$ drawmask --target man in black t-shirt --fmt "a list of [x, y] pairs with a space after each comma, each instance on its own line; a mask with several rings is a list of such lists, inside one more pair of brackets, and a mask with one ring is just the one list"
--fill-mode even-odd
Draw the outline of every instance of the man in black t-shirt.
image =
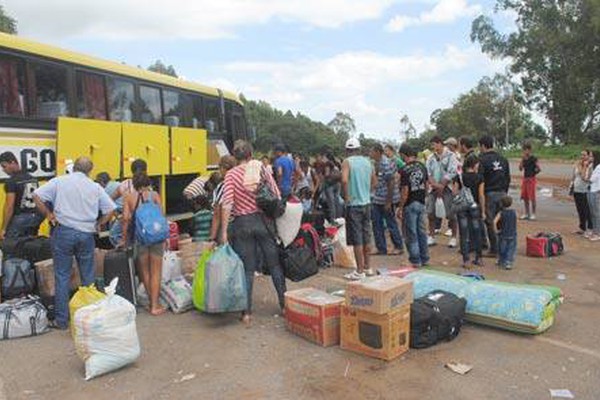
[[399, 152], [406, 164], [401, 173], [401, 198], [400, 207], [398, 208], [397, 217], [403, 224], [406, 237], [406, 244], [409, 255], [409, 260], [413, 266], [418, 267], [428, 265], [429, 261], [429, 257], [426, 231], [425, 224], [426, 211], [425, 202], [428, 190], [428, 175], [426, 167], [420, 162], [417, 161], [417, 153], [412, 147], [405, 143], [400, 148]]
[[0, 230], [0, 240], [7, 238], [14, 238], [37, 235], [40, 225], [44, 218], [37, 210], [33, 198], [33, 193], [38, 187], [38, 182], [33, 176], [26, 172], [22, 171], [18, 162], [15, 156], [12, 152], [5, 152], [0, 155], [0, 165], [4, 171], [9, 177], [5, 182], [6, 199], [4, 204], [2, 226]]

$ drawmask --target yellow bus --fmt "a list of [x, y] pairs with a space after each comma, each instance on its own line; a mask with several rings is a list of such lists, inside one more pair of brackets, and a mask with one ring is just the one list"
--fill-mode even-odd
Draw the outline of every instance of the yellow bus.
[[[171, 215], [187, 212], [181, 196], [184, 187], [199, 174], [206, 174], [215, 167], [220, 156], [227, 154], [235, 140], [248, 138], [243, 105], [236, 94], [184, 80], [38, 43], [12, 35], [0, 34], [0, 152], [12, 151], [20, 162], [22, 168], [42, 181], [64, 173], [65, 166], [79, 156], [88, 155], [94, 162], [94, 173], [107, 172], [117, 180], [130, 177], [130, 163], [138, 157], [148, 161], [149, 171], [165, 200], [166, 212]], [[4, 188], [0, 187], [0, 209], [4, 202]], [[0, 169], [0, 186], [7, 177]]]

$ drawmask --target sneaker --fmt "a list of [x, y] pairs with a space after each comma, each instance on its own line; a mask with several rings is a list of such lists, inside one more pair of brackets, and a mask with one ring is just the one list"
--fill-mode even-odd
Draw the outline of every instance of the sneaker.
[[574, 231], [573, 230], [572, 234], [579, 235], [583, 235], [586, 233], [583, 230], [579, 229]]
[[506, 270], [512, 270], [513, 268], [511, 264], [506, 264], [502, 267]]
[[598, 241], [600, 241], [600, 235], [593, 235], [589, 237], [589, 240], [593, 242]]
[[453, 237], [454, 238], [451, 238], [448, 244], [448, 247], [451, 248], [456, 248], [457, 246], [457, 239]]
[[369, 268], [364, 270], [364, 274], [369, 277], [374, 276], [376, 275], [375, 271], [371, 268]]
[[529, 220], [530, 218], [530, 216], [525, 214], [523, 215], [522, 215], [518, 218], [521, 220]]
[[435, 229], [434, 232], [435, 235], [437, 235], [441, 233], [441, 229]]
[[444, 236], [448, 237], [452, 237], [452, 231], [453, 230], [449, 229], [444, 233]]
[[436, 245], [436, 241], [434, 237], [430, 236], [428, 236], [427, 241], [427, 245], [430, 246], [434, 246]]
[[360, 273], [356, 270], [348, 274], [344, 275], [344, 278], [350, 280], [354, 281], [363, 279], [366, 277], [365, 273]]
[[474, 259], [473, 265], [480, 267], [484, 267], [484, 264], [482, 260], [480, 259], [476, 259], [475, 261]]
[[536, 214], [531, 214], [529, 218], [529, 220], [534, 221], [537, 219], [535, 215]]
[[588, 231], [590, 230], [586, 231], [583, 235], [585, 239], [586, 238], [589, 239], [592, 235], [593, 237], [593, 235], [592, 231]]

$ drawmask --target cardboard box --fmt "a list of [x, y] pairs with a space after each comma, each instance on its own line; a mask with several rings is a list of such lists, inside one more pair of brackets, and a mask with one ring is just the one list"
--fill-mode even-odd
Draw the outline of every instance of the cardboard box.
[[311, 341], [326, 347], [339, 344], [340, 338], [340, 306], [344, 301], [344, 299], [313, 288], [312, 287], [285, 292], [285, 300], [286, 320], [288, 329], [292, 332]]
[[384, 314], [389, 311], [412, 303], [413, 297], [413, 283], [393, 276], [377, 276], [359, 281], [349, 283], [346, 288], [346, 304], [350, 307], [367, 311], [378, 314]]
[[410, 305], [405, 305], [386, 314], [375, 314], [341, 305], [341, 348], [347, 350], [388, 361], [395, 359], [407, 351], [409, 347], [410, 333]]

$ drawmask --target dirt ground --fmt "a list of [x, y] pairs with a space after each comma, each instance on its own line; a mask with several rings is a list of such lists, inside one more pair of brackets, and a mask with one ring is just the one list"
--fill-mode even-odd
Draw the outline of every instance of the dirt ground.
[[[335, 348], [321, 348], [286, 331], [283, 320], [278, 314], [274, 292], [268, 278], [260, 278], [255, 286], [255, 321], [250, 329], [243, 328], [236, 316], [206, 316], [194, 311], [181, 315], [153, 317], [140, 310], [137, 322], [142, 351], [140, 359], [132, 366], [87, 382], [83, 378], [83, 364], [75, 353], [72, 340], [67, 332], [53, 331], [42, 336], [0, 343], [0, 399], [322, 399], [545, 399], [550, 399], [549, 389], [569, 389], [577, 399], [600, 399], [600, 268], [599, 264], [600, 244], [588, 242], [569, 233], [575, 228], [575, 211], [572, 203], [542, 197], [537, 222], [519, 223], [519, 244], [516, 270], [499, 271], [489, 258], [482, 271], [488, 279], [559, 286], [565, 293], [565, 302], [559, 310], [555, 325], [540, 336], [522, 335], [474, 325], [466, 325], [457, 340], [424, 350], [412, 350], [393, 362], [384, 362]], [[550, 260], [529, 259], [524, 256], [525, 234], [541, 230], [555, 230], [563, 233], [567, 251], [563, 256]], [[290, 288], [310, 286], [331, 290], [345, 286], [341, 277], [346, 270], [331, 268], [300, 284], [290, 284]], [[455, 273], [460, 271], [458, 253], [445, 247], [448, 238], [440, 238], [440, 244], [432, 249], [435, 268]], [[473, 365], [473, 370], [463, 377], [443, 367], [448, 361], [460, 361]], [[405, 264], [402, 257], [377, 257], [373, 266], [395, 266]], [[557, 279], [558, 274], [565, 274], [566, 280]]]

